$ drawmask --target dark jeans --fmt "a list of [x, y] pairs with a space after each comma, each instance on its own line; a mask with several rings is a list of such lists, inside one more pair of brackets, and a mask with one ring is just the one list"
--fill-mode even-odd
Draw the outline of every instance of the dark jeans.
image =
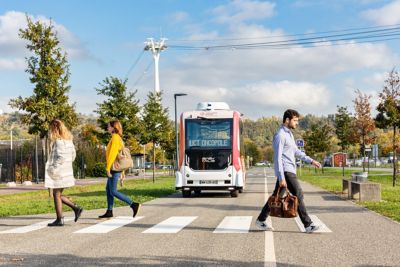
[[[301, 187], [298, 181], [297, 176], [293, 173], [288, 172], [284, 172], [284, 174], [287, 185], [288, 190], [294, 195], [298, 198], [298, 214], [304, 226], [304, 227], [308, 227], [312, 222], [309, 216], [308, 216], [304, 202], [303, 192]], [[270, 212], [270, 208], [267, 202], [264, 206], [259, 216], [258, 215], [258, 220], [264, 222], [268, 216], [269, 212]], [[279, 189], [279, 181], [277, 180], [275, 188], [273, 194], [274, 195], [276, 194], [278, 189]]]
[[118, 192], [117, 187], [118, 181], [121, 175], [121, 172], [112, 172], [112, 177], [109, 177], [107, 181], [106, 189], [107, 197], [107, 207], [108, 211], [113, 209], [114, 201], [114, 197], [115, 197], [126, 203], [130, 205], [132, 204], [132, 200], [127, 196], [120, 192]]

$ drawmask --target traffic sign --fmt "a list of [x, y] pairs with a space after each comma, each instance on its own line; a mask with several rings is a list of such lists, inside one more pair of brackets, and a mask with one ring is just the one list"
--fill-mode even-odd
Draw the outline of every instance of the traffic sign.
[[296, 141], [296, 145], [299, 147], [304, 147], [304, 140], [302, 139], [297, 139]]

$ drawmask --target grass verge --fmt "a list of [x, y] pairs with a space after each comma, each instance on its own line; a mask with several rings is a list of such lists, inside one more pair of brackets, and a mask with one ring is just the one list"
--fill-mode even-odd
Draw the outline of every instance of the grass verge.
[[[382, 200], [379, 202], [361, 202], [355, 201], [359, 204], [371, 210], [400, 222], [400, 186], [392, 187], [392, 176], [389, 172], [370, 171], [368, 179], [369, 181], [379, 183], [381, 184], [381, 196]], [[319, 169], [316, 173], [313, 169], [303, 169], [301, 174], [300, 179], [331, 192], [337, 194], [341, 194], [342, 190], [342, 170], [336, 169], [325, 169], [323, 174]], [[350, 178], [352, 172], [360, 171], [358, 170], [345, 169], [345, 177]]]
[[[54, 213], [54, 205], [52, 197], [50, 197], [47, 189], [33, 192], [0, 196], [0, 217], [20, 215], [27, 215], [47, 213]], [[149, 201], [153, 199], [169, 195], [175, 192], [175, 177], [157, 177], [154, 184], [151, 179], [141, 180], [129, 180], [125, 181], [124, 186], [118, 190], [125, 194], [135, 201], [141, 203]], [[93, 185], [77, 186], [64, 190], [63, 194], [82, 207], [87, 210], [104, 208], [106, 210], [106, 201], [105, 184], [97, 184]], [[115, 199], [115, 206], [125, 206], [125, 203]], [[62, 207], [66, 211], [70, 211], [69, 207]]]

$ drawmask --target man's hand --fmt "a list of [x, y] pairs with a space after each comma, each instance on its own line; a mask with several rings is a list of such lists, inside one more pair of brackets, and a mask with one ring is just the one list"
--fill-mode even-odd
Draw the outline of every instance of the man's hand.
[[110, 170], [108, 170], [107, 173], [107, 177], [110, 178], [112, 177]]
[[313, 165], [317, 168], [321, 168], [321, 164], [317, 161], [314, 160], [310, 163]]
[[287, 187], [286, 180], [284, 179], [282, 179], [279, 184], [281, 188], [282, 187]]

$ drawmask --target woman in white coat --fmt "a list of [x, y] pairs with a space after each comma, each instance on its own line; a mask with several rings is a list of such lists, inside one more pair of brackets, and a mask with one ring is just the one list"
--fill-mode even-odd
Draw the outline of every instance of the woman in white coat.
[[51, 122], [49, 126], [49, 135], [51, 143], [51, 149], [49, 158], [46, 164], [45, 181], [45, 187], [53, 189], [53, 195], [57, 219], [53, 222], [48, 224], [48, 226], [63, 226], [64, 222], [62, 212], [62, 203], [72, 208], [75, 214], [75, 222], [78, 220], [83, 210], [82, 208], [75, 204], [69, 199], [61, 194], [65, 188], [75, 186], [75, 179], [73, 175], [73, 169], [72, 164], [75, 158], [76, 154], [75, 148], [72, 139], [74, 138], [68, 129], [67, 129], [62, 121], [56, 119]]

